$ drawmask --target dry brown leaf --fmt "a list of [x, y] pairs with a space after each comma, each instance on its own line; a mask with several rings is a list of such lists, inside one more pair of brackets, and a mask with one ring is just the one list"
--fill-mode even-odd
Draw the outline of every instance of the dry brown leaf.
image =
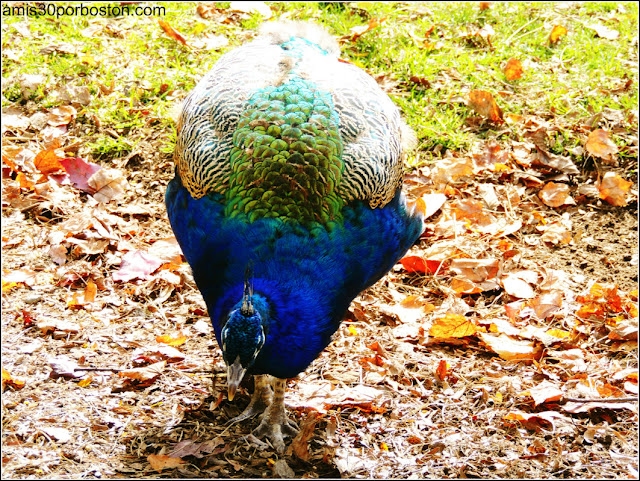
[[26, 383], [25, 381], [14, 377], [10, 374], [10, 372], [2, 368], [2, 390], [4, 393], [5, 387], [9, 386], [15, 389], [22, 389]]
[[534, 271], [520, 271], [518, 272], [512, 272], [503, 277], [501, 281], [506, 293], [520, 299], [527, 299], [534, 298], [536, 294], [531, 284], [537, 284], [538, 276]]
[[450, 183], [465, 177], [469, 177], [474, 174], [473, 161], [472, 157], [457, 157], [449, 149], [446, 155], [434, 166], [431, 177], [434, 182], [441, 183]]
[[312, 436], [315, 427], [322, 415], [321, 413], [314, 411], [310, 411], [300, 427], [300, 431], [293, 440], [291, 445], [294, 453], [296, 456], [304, 461], [308, 461], [310, 456], [308, 443]]
[[128, 184], [122, 172], [118, 169], [102, 168], [90, 177], [87, 183], [96, 192], [92, 196], [99, 202], [106, 203], [123, 195]]
[[150, 464], [151, 468], [159, 472], [165, 469], [169, 469], [174, 468], [183, 464], [187, 462], [177, 457], [172, 457], [165, 455], [156, 455], [152, 454], [147, 456], [147, 460]]
[[572, 239], [571, 231], [569, 227], [562, 222], [558, 221], [556, 222], [552, 222], [541, 226], [537, 226], [536, 229], [543, 232], [541, 239], [546, 242], [550, 242], [553, 244], [563, 243], [561, 244], [569, 244]]
[[555, 45], [563, 36], [567, 35], [568, 31], [565, 27], [560, 25], [555, 25], [557, 26], [554, 26], [550, 34], [549, 38], [549, 42], [551, 46]]
[[113, 280], [121, 282], [127, 282], [134, 279], [147, 279], [159, 267], [163, 264], [163, 261], [152, 255], [138, 250], [128, 252], [123, 256], [120, 269], [112, 274]]
[[507, 80], [510, 81], [517, 80], [521, 78], [523, 73], [522, 65], [519, 59], [514, 58], [510, 58], [507, 63], [504, 69], [504, 73]]
[[630, 182], [623, 179], [617, 174], [613, 172], [606, 172], [601, 181], [596, 185], [598, 189], [600, 198], [613, 205], [618, 206], [625, 206], [627, 203], [626, 196], [630, 188], [633, 184]]
[[60, 126], [69, 124], [76, 116], [77, 112], [75, 108], [69, 105], [64, 105], [52, 109], [49, 113], [47, 120], [47, 123], [52, 126]]
[[564, 421], [567, 423], [571, 424], [571, 421], [565, 416], [553, 411], [548, 411], [536, 413], [528, 413], [521, 411], [511, 411], [502, 418], [508, 421], [518, 421], [526, 428], [532, 430], [538, 430], [541, 428], [555, 428], [555, 423]]
[[568, 185], [563, 183], [549, 182], [537, 193], [539, 197], [545, 205], [552, 207], [559, 207], [563, 205], [575, 205], [575, 201], [570, 197], [569, 192], [570, 190]]
[[452, 271], [462, 278], [465, 278], [473, 282], [481, 282], [486, 280], [495, 278], [499, 275], [500, 269], [500, 261], [497, 259], [476, 259], [460, 258], [451, 260], [450, 269]]
[[120, 376], [129, 379], [145, 382], [151, 381], [158, 377], [165, 370], [166, 366], [166, 361], [161, 361], [142, 368], [135, 368], [122, 371], [117, 374]]
[[469, 93], [469, 104], [477, 113], [493, 122], [499, 123], [503, 123], [503, 113], [502, 111], [495, 101], [493, 96], [490, 92], [479, 90], [474, 90]]
[[509, 336], [503, 334], [481, 333], [479, 335], [481, 340], [486, 344], [489, 349], [497, 354], [503, 359], [511, 361], [522, 360], [535, 360], [539, 359], [542, 353], [542, 347], [537, 343], [532, 341], [518, 340], [514, 339]]
[[538, 319], [545, 319], [549, 317], [559, 310], [562, 305], [563, 292], [559, 290], [549, 292], [536, 297], [530, 301], [530, 305], [534, 310]]
[[542, 381], [541, 383], [525, 392], [520, 395], [528, 395], [532, 397], [535, 405], [536, 406], [546, 402], [551, 402], [561, 400], [565, 393], [555, 384], [549, 381]]

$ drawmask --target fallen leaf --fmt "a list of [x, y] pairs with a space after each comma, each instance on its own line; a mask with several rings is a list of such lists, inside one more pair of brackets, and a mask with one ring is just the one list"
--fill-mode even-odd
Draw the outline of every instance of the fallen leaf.
[[60, 161], [62, 160], [56, 153], [55, 149], [41, 150], [33, 160], [35, 167], [44, 175], [65, 173], [65, 170]]
[[165, 370], [166, 366], [166, 361], [161, 361], [145, 367], [137, 368], [130, 369], [119, 372], [118, 375], [125, 378], [143, 382], [147, 382], [151, 381], [155, 379]]
[[551, 46], [555, 45], [563, 36], [567, 35], [568, 31], [565, 27], [560, 25], [555, 25], [557, 26], [554, 26], [550, 34], [549, 38], [549, 42]]
[[537, 406], [546, 402], [551, 402], [561, 400], [565, 393], [557, 386], [553, 383], [549, 381], [542, 381], [541, 383], [525, 392], [521, 395], [528, 395], [532, 397], [534, 402], [534, 405]]
[[559, 413], [552, 411], [547, 411], [535, 413], [528, 413], [520, 411], [511, 411], [502, 418], [509, 421], [513, 420], [518, 421], [526, 428], [530, 430], [548, 429], [550, 427], [555, 430], [555, 423], [564, 421], [568, 424], [571, 424], [571, 420]]
[[151, 468], [159, 472], [165, 469], [169, 469], [174, 468], [187, 462], [177, 457], [172, 457], [165, 455], [156, 455], [152, 454], [147, 456], [147, 460], [150, 464]]
[[569, 196], [569, 186], [563, 183], [549, 182], [538, 192], [538, 195], [545, 205], [552, 207], [559, 207], [563, 205], [575, 205], [575, 201]]
[[15, 389], [22, 389], [26, 383], [25, 381], [13, 377], [10, 372], [2, 368], [2, 392], [6, 388], [4, 387], [9, 386]]
[[612, 205], [617, 206], [624, 206], [627, 204], [626, 195], [633, 184], [630, 182], [623, 179], [617, 174], [613, 172], [607, 172], [599, 183], [596, 184], [598, 189], [600, 198]]
[[74, 158], [66, 158], [59, 161], [69, 176], [69, 179], [73, 186], [82, 191], [92, 194], [96, 192], [94, 188], [89, 185], [88, 181], [94, 174], [102, 168], [100, 165], [86, 161], [79, 157]]
[[477, 113], [493, 122], [499, 123], [503, 123], [503, 113], [502, 111], [495, 101], [493, 96], [490, 92], [479, 90], [474, 90], [469, 93], [469, 104]]
[[532, 341], [518, 340], [514, 339], [509, 336], [503, 334], [481, 333], [479, 335], [481, 340], [486, 344], [489, 349], [497, 354], [503, 359], [511, 361], [522, 360], [535, 360], [539, 359], [542, 353], [542, 349], [537, 343]]
[[349, 38], [352, 42], [358, 39], [362, 35], [367, 32], [380, 26], [384, 19], [384, 18], [380, 19], [372, 18], [367, 25], [355, 26], [351, 28], [351, 35]]
[[52, 126], [60, 126], [69, 124], [76, 116], [77, 112], [75, 108], [69, 105], [63, 105], [55, 108], [50, 111], [48, 116], [47, 123]]
[[520, 60], [514, 58], [510, 58], [507, 62], [506, 67], [505, 65], [504, 72], [505, 76], [508, 81], [518, 80], [522, 77], [523, 71], [522, 66]]
[[122, 172], [117, 169], [103, 168], [99, 170], [89, 178], [88, 183], [89, 187], [95, 190], [93, 196], [98, 202], [105, 203], [117, 198], [123, 194], [127, 186], [127, 182]]
[[161, 19], [158, 19], [158, 24], [169, 37], [173, 39], [186, 46], [188, 46], [185, 38], [167, 22]]
[[451, 313], [435, 320], [429, 331], [430, 336], [434, 338], [459, 338], [473, 335], [479, 330], [472, 320], [462, 315]]
[[313, 435], [314, 428], [322, 415], [318, 412], [314, 411], [310, 411], [300, 426], [300, 431], [293, 440], [291, 445], [294, 453], [296, 456], [304, 461], [308, 461], [310, 456], [308, 443]]
[[156, 337], [156, 342], [166, 344], [170, 346], [178, 346], [184, 344], [188, 338], [181, 331], [172, 335], [164, 335]]
[[114, 281], [126, 282], [137, 278], [140, 279], [146, 279], [159, 267], [163, 264], [163, 261], [157, 257], [139, 250], [135, 250], [127, 253], [123, 256], [120, 269], [112, 274]]
[[403, 258], [399, 261], [405, 269], [409, 272], [413, 272], [434, 274], [439, 271], [444, 261], [440, 261], [430, 260], [424, 259], [418, 256], [408, 256]]
[[450, 270], [458, 275], [463, 277], [473, 282], [480, 282], [497, 277], [500, 270], [500, 261], [497, 259], [476, 259], [460, 258], [458, 259], [453, 259], [450, 264]]
[[606, 161], [606, 163], [611, 163], [615, 162], [615, 155], [617, 154], [618, 150], [617, 146], [611, 141], [608, 131], [601, 129], [596, 129], [589, 134], [585, 146], [588, 153], [593, 156], [598, 157]]

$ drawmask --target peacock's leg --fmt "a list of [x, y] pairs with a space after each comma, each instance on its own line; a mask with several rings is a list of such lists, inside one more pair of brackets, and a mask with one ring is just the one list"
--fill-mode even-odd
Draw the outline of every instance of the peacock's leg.
[[273, 400], [266, 409], [258, 427], [253, 430], [252, 434], [257, 437], [267, 436], [271, 441], [275, 449], [279, 452], [284, 452], [285, 449], [284, 436], [293, 437], [298, 433], [298, 428], [295, 422], [286, 417], [284, 402], [286, 383], [285, 379], [273, 378], [272, 385], [274, 391]]
[[249, 404], [241, 414], [228, 421], [227, 424], [233, 424], [255, 416], [261, 413], [265, 412], [265, 410], [271, 403], [271, 390], [268, 378], [268, 375], [254, 375], [254, 390]]

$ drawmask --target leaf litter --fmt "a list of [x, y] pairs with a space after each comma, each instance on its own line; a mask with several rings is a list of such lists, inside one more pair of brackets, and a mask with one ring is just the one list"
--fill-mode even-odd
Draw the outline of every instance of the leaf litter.
[[[88, 90], [58, 87], [60, 106], [31, 113], [13, 106], [3, 110], [3, 256], [3, 453], [10, 476], [125, 476], [254, 477], [272, 476], [425, 477], [608, 477], [637, 475], [637, 278], [630, 273], [637, 269], [637, 187], [619, 165], [620, 153], [609, 132], [624, 130], [624, 118], [607, 112], [583, 129], [585, 155], [604, 165], [606, 171], [579, 169], [571, 159], [552, 150], [551, 136], [568, 128], [564, 119], [508, 113], [508, 96], [474, 89], [462, 101], [477, 117], [470, 116], [467, 127], [474, 130], [511, 128], [519, 133], [519, 140], [479, 142], [470, 152], [446, 152], [437, 162], [415, 168], [405, 183], [410, 198], [426, 216], [423, 238], [388, 276], [356, 299], [333, 342], [305, 373], [288, 383], [286, 406], [302, 428], [281, 460], [263, 443], [256, 448], [242, 438], [254, 424], [223, 425], [249, 401], [250, 381], [242, 385], [239, 402], [229, 403], [225, 397], [224, 363], [214, 343], [205, 308], [165, 219], [161, 193], [172, 174], [168, 154], [159, 155], [155, 138], [144, 139], [151, 145], [104, 165], [69, 148], [83, 139], [74, 128], [81, 106], [92, 104]], [[267, 18], [272, 10], [261, 2], [233, 2], [229, 10], [205, 3], [196, 7], [199, 16], [231, 25], [255, 12]], [[494, 30], [488, 24], [462, 37], [474, 49], [493, 49]], [[350, 44], [383, 28], [385, 19], [372, 17], [340, 40]], [[207, 39], [190, 39], [166, 23], [158, 26], [174, 43], [197, 49]], [[512, 58], [503, 71], [508, 82], [516, 82], [529, 70]], [[24, 76], [18, 87], [28, 96], [47, 81], [43, 76]], [[557, 24], [549, 32], [550, 48], [560, 48], [570, 30]], [[74, 44], [46, 45], [42, 54], [79, 55]], [[87, 35], [123, 36], [116, 22], [111, 26], [95, 24]], [[615, 30], [593, 24], [588, 27], [607, 42], [616, 37]], [[17, 135], [40, 136], [43, 142], [10, 139]], [[103, 95], [111, 95], [115, 85], [98, 85]], [[211, 39], [210, 49], [226, 45], [223, 39]], [[416, 78], [410, 83], [428, 85], [427, 79]], [[492, 8], [483, 1], [479, 11]]]

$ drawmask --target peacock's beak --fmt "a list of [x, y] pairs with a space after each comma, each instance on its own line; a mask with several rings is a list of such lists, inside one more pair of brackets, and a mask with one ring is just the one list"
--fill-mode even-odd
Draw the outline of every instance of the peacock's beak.
[[239, 355], [234, 362], [234, 363], [228, 366], [227, 380], [228, 388], [228, 396], [229, 402], [233, 400], [237, 390], [244, 376], [246, 369], [241, 366]]

